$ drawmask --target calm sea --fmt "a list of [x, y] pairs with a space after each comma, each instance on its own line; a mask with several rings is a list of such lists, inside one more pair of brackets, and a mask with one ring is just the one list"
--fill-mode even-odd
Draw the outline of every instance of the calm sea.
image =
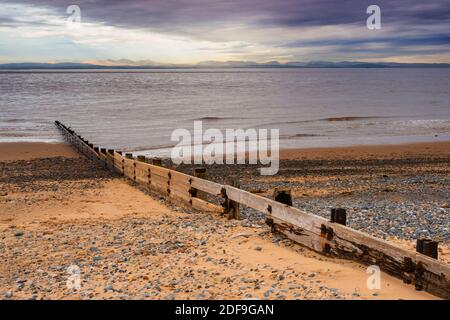
[[193, 120], [203, 120], [203, 128], [279, 128], [282, 148], [450, 140], [450, 69], [234, 69], [218, 70], [166, 70], [124, 71], [81, 71], [0, 73], [0, 141], [59, 141], [60, 137], [53, 124], [54, 120], [60, 120], [69, 125], [89, 140], [103, 146], [130, 151], [146, 151], [156, 154], [164, 154], [173, 143], [170, 139], [172, 131], [177, 128], [193, 129]]

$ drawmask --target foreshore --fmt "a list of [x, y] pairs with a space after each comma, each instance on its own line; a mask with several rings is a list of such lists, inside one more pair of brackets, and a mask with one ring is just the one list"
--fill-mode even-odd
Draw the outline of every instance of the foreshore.
[[[380, 289], [368, 289], [366, 267], [352, 262], [322, 256], [271, 233], [263, 218], [252, 212], [244, 212], [244, 220], [232, 221], [213, 214], [192, 211], [174, 206], [155, 194], [148, 194], [134, 187], [122, 177], [109, 173], [81, 156], [65, 144], [17, 143], [0, 143], [0, 260], [0, 299], [285, 299], [435, 299], [432, 295], [419, 291], [382, 272]], [[414, 221], [413, 216], [403, 217], [403, 211], [392, 207], [398, 202], [405, 203], [405, 212], [423, 207], [415, 216], [423, 229], [430, 228], [429, 234], [441, 237], [440, 259], [448, 262], [448, 235], [443, 228], [448, 227], [449, 172], [450, 142], [424, 144], [292, 150], [283, 150], [280, 175], [268, 178], [255, 175], [252, 166], [210, 167], [210, 178], [219, 180], [232, 171], [239, 176], [243, 188], [269, 196], [275, 187], [288, 187], [293, 190], [295, 205], [317, 214], [328, 214], [329, 206], [341, 205], [349, 209], [349, 224], [379, 236], [375, 223], [384, 231], [383, 222]], [[395, 225], [402, 232], [392, 237], [388, 232], [385, 237], [409, 247], [413, 246], [413, 227], [407, 232]], [[80, 269], [81, 288], [74, 290], [67, 286], [69, 265]], [[389, 217], [379, 214], [390, 204]], [[420, 201], [408, 198], [408, 193], [413, 197], [421, 193]], [[374, 195], [371, 206], [367, 206], [368, 197]], [[433, 229], [436, 223], [440, 224], [440, 230]], [[432, 214], [434, 221], [425, 214]], [[408, 181], [414, 177], [420, 181]]]

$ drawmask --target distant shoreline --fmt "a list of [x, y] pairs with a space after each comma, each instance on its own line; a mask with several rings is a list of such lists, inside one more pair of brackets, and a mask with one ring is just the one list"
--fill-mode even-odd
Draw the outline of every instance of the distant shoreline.
[[382, 62], [365, 62], [353, 61], [331, 62], [323, 61], [313, 62], [291, 62], [281, 63], [276, 61], [264, 63], [241, 61], [229, 61], [225, 62], [209, 61], [195, 64], [167, 64], [157, 63], [150, 65], [108, 65], [81, 63], [36, 63], [32, 62], [16, 63], [8, 63], [0, 64], [0, 71], [41, 70], [128, 70], [132, 71], [145, 70], [166, 70], [170, 69], [179, 70], [187, 70], [185, 69], [200, 70], [229, 69], [313, 69], [320, 68], [337, 69], [362, 68], [364, 69], [377, 68], [387, 69], [392, 68], [396, 69], [403, 68], [450, 68], [450, 63], [404, 63]]
[[[317, 159], [324, 158], [328, 159], [363, 158], [387, 158], [393, 155], [411, 156], [426, 155], [430, 156], [433, 155], [445, 157], [450, 157], [450, 141], [440, 141], [438, 142], [425, 142], [385, 145], [387, 144], [369, 145], [360, 145], [337, 147], [292, 148], [280, 150], [280, 158], [285, 160], [300, 159]], [[36, 142], [0, 142], [0, 161], [25, 160], [42, 157], [51, 156], [55, 153], [64, 151], [66, 156], [74, 156], [73, 149], [66, 143], [62, 142], [58, 143]]]

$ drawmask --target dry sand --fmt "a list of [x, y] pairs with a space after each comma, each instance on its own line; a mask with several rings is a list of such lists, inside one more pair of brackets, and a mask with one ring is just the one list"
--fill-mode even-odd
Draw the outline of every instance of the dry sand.
[[[0, 221], [0, 299], [204, 299], [242, 299], [247, 298], [270, 299], [436, 299], [432, 295], [419, 291], [397, 279], [382, 273], [380, 290], [369, 290], [366, 285], [366, 267], [353, 262], [324, 257], [271, 234], [267, 226], [240, 221], [230, 221], [213, 214], [194, 212], [173, 206], [157, 196], [146, 194], [134, 187], [122, 177], [114, 176], [79, 156], [68, 145], [28, 143], [0, 145]], [[80, 268], [81, 289], [75, 291], [67, 288], [67, 268], [73, 264]]]

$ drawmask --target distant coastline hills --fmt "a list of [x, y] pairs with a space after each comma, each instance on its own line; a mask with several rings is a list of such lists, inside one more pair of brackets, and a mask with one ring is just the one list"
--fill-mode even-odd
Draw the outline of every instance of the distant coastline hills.
[[103, 63], [14, 63], [0, 64], [0, 70], [58, 70], [81, 69], [120, 69], [124, 70], [139, 69], [197, 69], [220, 68], [450, 68], [450, 64], [446, 63], [405, 63], [383, 62], [360, 62], [356, 61], [328, 62], [324, 61], [306, 62], [293, 62], [281, 63], [277, 61], [272, 61], [261, 63], [246, 61], [228, 61], [224, 62], [214, 61], [207, 61], [194, 64], [162, 64], [149, 61], [139, 61], [135, 62], [128, 60], [107, 60]]

